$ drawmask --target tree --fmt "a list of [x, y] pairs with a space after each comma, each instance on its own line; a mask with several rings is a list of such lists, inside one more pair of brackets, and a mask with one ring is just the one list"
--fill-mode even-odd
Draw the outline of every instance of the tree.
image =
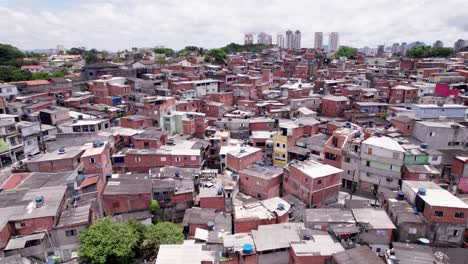
[[0, 65], [4, 65], [11, 66], [19, 67], [23, 65], [22, 60], [25, 56], [25, 54], [17, 48], [7, 44], [0, 44]]
[[181, 228], [171, 222], [158, 222], [158, 223], [149, 227], [146, 236], [147, 241], [149, 250], [155, 252], [159, 251], [159, 246], [163, 244], [182, 244], [184, 240], [184, 236]]
[[422, 46], [418, 45], [413, 47], [407, 51], [406, 55], [409, 57], [416, 58], [420, 58], [439, 57], [450, 57], [454, 52], [452, 48], [433, 48], [429, 46]]
[[345, 57], [349, 59], [354, 59], [356, 58], [357, 50], [354, 48], [353, 48], [346, 46], [340, 46], [340, 48], [335, 52], [334, 57], [338, 59], [338, 58], [343, 57]]
[[150, 212], [154, 214], [158, 212], [160, 210], [160, 206], [158, 201], [156, 200], [152, 200], [149, 207]]
[[30, 71], [26, 70], [22, 70], [16, 67], [12, 66], [0, 66], [0, 82], [5, 82], [20, 81], [31, 80], [32, 78], [32, 74]]
[[175, 51], [173, 49], [167, 48], [154, 48], [153, 51], [157, 54], [163, 54], [168, 57], [171, 57], [175, 55]]
[[210, 50], [208, 55], [214, 59], [216, 61], [214, 62], [223, 63], [226, 58], [226, 52], [222, 49], [214, 49]]
[[130, 263], [135, 257], [141, 242], [139, 234], [132, 225], [127, 223], [121, 224], [115, 222], [109, 217], [105, 217], [97, 221], [87, 229], [79, 235], [80, 243], [79, 252], [79, 256], [84, 262], [93, 264], [97, 263], [101, 264], [106, 263]]
[[82, 47], [72, 47], [71, 49], [67, 51], [68, 54], [73, 55], [82, 55], [86, 52], [86, 48]]

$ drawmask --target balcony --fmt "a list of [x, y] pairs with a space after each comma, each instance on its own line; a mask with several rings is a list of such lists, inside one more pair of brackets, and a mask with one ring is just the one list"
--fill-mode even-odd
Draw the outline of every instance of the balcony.
[[365, 166], [366, 165], [361, 165], [360, 170], [362, 172], [374, 174], [384, 176], [388, 178], [400, 179], [401, 177], [401, 172], [397, 171], [387, 170], [383, 170], [371, 167]]
[[401, 159], [395, 159], [384, 157], [379, 156], [375, 155], [370, 155], [365, 153], [361, 153], [361, 159], [363, 160], [367, 160], [379, 162], [385, 164], [401, 166], [403, 165], [403, 160]]

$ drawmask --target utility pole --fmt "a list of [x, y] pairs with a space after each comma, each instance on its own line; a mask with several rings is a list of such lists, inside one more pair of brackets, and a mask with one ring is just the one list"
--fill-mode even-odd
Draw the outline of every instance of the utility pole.
[[43, 138], [42, 123], [39, 115], [39, 126], [40, 130], [39, 135], [39, 142], [40, 140], [39, 145], [40, 151], [41, 153], [45, 153], [46, 150]]

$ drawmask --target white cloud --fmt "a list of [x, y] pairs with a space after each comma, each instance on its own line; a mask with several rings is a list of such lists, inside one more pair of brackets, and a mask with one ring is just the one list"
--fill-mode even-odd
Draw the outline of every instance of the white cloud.
[[156, 1], [146, 0], [125, 1], [121, 0], [100, 1], [96, 0], [74, 1], [65, 5], [55, 6], [53, 1], [41, 1], [41, 5], [24, 0], [20, 1], [0, 1], [0, 42], [9, 43], [24, 49], [55, 47], [59, 43], [68, 48], [75, 46], [112, 50], [117, 50], [126, 48], [161, 45], [178, 49], [188, 45], [195, 45], [210, 48], [223, 46], [231, 42], [243, 43], [243, 34], [247, 32], [257, 33], [263, 31], [276, 35], [288, 29], [299, 29], [302, 33], [302, 46], [312, 47], [314, 31], [324, 31], [326, 36], [331, 31], [340, 31], [340, 43], [360, 47], [365, 45], [372, 46], [384, 43], [389, 46], [394, 42], [410, 42], [418, 40], [430, 44], [439, 38], [448, 46], [452, 46], [454, 41], [460, 38], [468, 39], [468, 2], [464, 0], [429, 1], [419, 0], [376, 0], [372, 1], [360, 0], [309, 0], [295, 1], [265, 0], [197, 0], [186, 1], [160, 0]]

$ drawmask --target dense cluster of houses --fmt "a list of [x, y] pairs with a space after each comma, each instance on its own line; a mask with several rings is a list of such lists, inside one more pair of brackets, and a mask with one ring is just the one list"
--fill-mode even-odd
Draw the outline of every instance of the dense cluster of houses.
[[[81, 68], [81, 76], [0, 84], [0, 162], [3, 177], [0, 192], [0, 259], [16, 257], [44, 262], [55, 257], [67, 262], [78, 258], [79, 234], [99, 218], [109, 216], [120, 223], [134, 218], [146, 225], [158, 220], [182, 223], [186, 240], [182, 245], [161, 245], [156, 263], [252, 264], [275, 263], [454, 263], [450, 252], [468, 246], [468, 121], [468, 53], [462, 52], [449, 59], [413, 59], [399, 56], [375, 57], [358, 54], [356, 59], [333, 59], [321, 50], [306, 49], [292, 50], [270, 48], [258, 53], [245, 52], [229, 55], [223, 65], [206, 64], [191, 56], [162, 65], [146, 60], [137, 60], [127, 67], [105, 62], [89, 64]], [[149, 210], [152, 200], [159, 201], [160, 209], [155, 216]]]

